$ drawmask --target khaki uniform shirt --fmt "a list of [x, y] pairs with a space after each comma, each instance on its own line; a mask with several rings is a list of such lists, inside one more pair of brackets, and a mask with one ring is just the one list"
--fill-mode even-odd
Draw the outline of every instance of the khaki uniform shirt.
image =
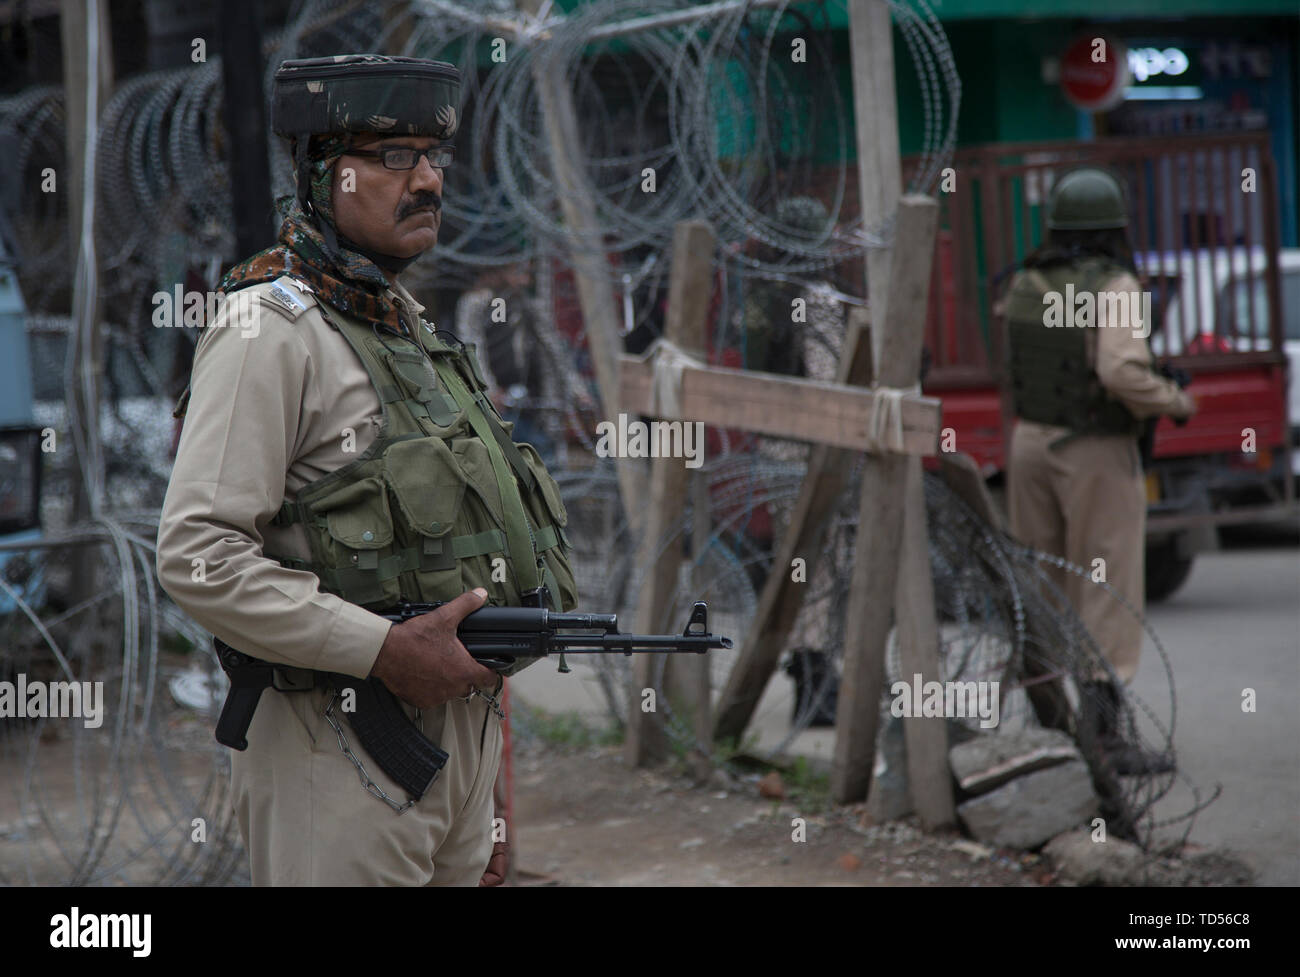
[[[1130, 325], [1113, 322], [1108, 317], [1089, 332], [1096, 334], [1095, 368], [1100, 382], [1112, 396], [1119, 399], [1138, 420], [1160, 415], [1182, 416], [1191, 413], [1194, 405], [1191, 396], [1179, 388], [1175, 382], [1151, 372], [1152, 355], [1146, 338]], [[1141, 288], [1138, 281], [1131, 273], [1121, 273], [1106, 283], [1099, 291], [1139, 293]]]
[[[356, 459], [375, 439], [382, 417], [379, 398], [363, 366], [343, 336], [329, 326], [314, 305], [296, 317], [267, 296], [271, 282], [242, 289], [260, 300], [231, 317], [232, 302], [202, 334], [194, 358], [190, 401], [159, 525], [157, 567], [163, 587], [194, 620], [237, 650], [270, 662], [367, 677], [391, 625], [387, 620], [322, 590], [314, 574], [285, 568], [263, 554], [264, 546], [279, 554], [307, 558], [311, 555], [303, 526], [270, 527], [283, 501], [307, 484]], [[389, 293], [409, 322], [417, 322], [422, 308], [398, 282]]]

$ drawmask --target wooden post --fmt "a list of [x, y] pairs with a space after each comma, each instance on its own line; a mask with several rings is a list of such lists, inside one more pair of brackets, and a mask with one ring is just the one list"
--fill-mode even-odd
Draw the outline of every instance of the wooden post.
[[[619, 404], [617, 358], [620, 348], [618, 324], [621, 320], [609, 278], [606, 256], [600, 246], [601, 228], [591, 203], [596, 197], [578, 160], [580, 145], [572, 95], [548, 45], [540, 45], [533, 52], [532, 68], [545, 127], [552, 173], [557, 187], [566, 227], [571, 229], [570, 261], [573, 266], [587, 339], [589, 343], [604, 416], [615, 420]], [[642, 525], [644, 468], [631, 459], [618, 458], [616, 468], [625, 517], [633, 533]], [[543, 0], [516, 0], [520, 10], [536, 15]]]
[[[669, 619], [681, 567], [683, 538], [674, 538], [662, 553], [659, 547], [685, 511], [689, 472], [682, 458], [659, 458], [652, 461], [649, 498], [637, 563], [646, 570], [637, 604], [636, 627], [643, 633], [655, 633], [681, 625]], [[707, 315], [711, 297], [715, 238], [712, 228], [703, 221], [679, 222], [675, 227], [665, 334], [667, 339], [693, 355], [703, 356]], [[642, 689], [653, 687], [660, 668], [664, 667], [665, 678], [661, 694], [672, 694], [672, 709], [687, 716], [693, 729], [699, 724], [701, 711], [707, 724], [708, 696], [698, 697], [699, 679], [683, 666], [673, 670], [663, 666], [661, 655], [638, 655], [634, 664], [636, 683], [630, 700], [626, 756], [630, 762], [639, 766], [664, 760], [667, 746], [662, 710], [642, 711]], [[668, 682], [668, 674], [676, 670], [683, 681]]]
[[[271, 195], [265, 106], [262, 85], [264, 67], [261, 52], [262, 37], [260, 7], [256, 0], [230, 0], [218, 20], [222, 65], [224, 119], [230, 138], [232, 205], [236, 236], [237, 253], [243, 256], [251, 255], [275, 242], [277, 226]], [[206, 287], [214, 287], [216, 282], [205, 282]]]
[[[937, 643], [919, 459], [892, 454], [868, 455], [864, 469], [855, 560], [847, 611], [844, 668], [837, 717], [837, 738], [832, 769], [832, 794], [839, 801], [861, 800], [868, 792], [873, 768], [891, 603], [896, 606], [902, 658], [911, 671], [938, 676]], [[873, 315], [873, 350], [879, 386], [905, 388], [918, 381], [938, 210], [934, 200], [917, 196], [900, 199], [901, 179], [890, 9], [880, 0], [850, 0], [850, 34], [863, 221], [866, 228], [877, 226], [896, 212], [893, 249], [872, 249], [867, 256], [868, 289]], [[948, 769], [945, 725], [909, 723], [905, 728], [913, 801], [927, 826], [946, 824], [955, 819]]]
[[[93, 516], [99, 500], [93, 498], [91, 483], [102, 484], [103, 468], [99, 429], [100, 388], [104, 367], [104, 348], [93, 237], [93, 213], [87, 215], [87, 188], [85, 171], [88, 153], [93, 159], [94, 145], [87, 142], [97, 133], [97, 119], [110, 94], [112, 82], [112, 52], [108, 5], [95, 0], [63, 0], [60, 17], [66, 114], [67, 171], [58, 175], [69, 195], [69, 216], [76, 266], [72, 304], [74, 372], [75, 381], [68, 393], [78, 417], [78, 431], [71, 441], [82, 445], [77, 461], [82, 476], [73, 482], [73, 520], [78, 523]], [[85, 559], [73, 562], [70, 596], [74, 602], [91, 598], [97, 588], [94, 560]], [[88, 88], [92, 47], [97, 68], [93, 93]]]
[[[913, 676], [919, 674], [922, 682], [943, 680], [939, 665], [939, 636], [934, 610], [933, 586], [927, 536], [922, 467], [919, 458], [908, 456], [905, 463], [903, 535], [895, 595], [896, 617], [902, 678], [910, 683]], [[913, 716], [904, 720], [909, 790], [913, 807], [927, 832], [954, 824], [956, 818], [948, 752], [946, 718]]]
[[[711, 749], [706, 748], [712, 743], [711, 676], [708, 655], [674, 656], [670, 659], [665, 686], [675, 708], [688, 708], [696, 745], [687, 755], [687, 764], [696, 783], [700, 785], [708, 782], [713, 773]], [[689, 476], [692, 506], [691, 543], [695, 564], [691, 575], [692, 601], [704, 593], [710, 584], [704, 563], [711, 531], [709, 482], [704, 470], [696, 470]], [[670, 629], [677, 627], [676, 622], [669, 622]]]
[[[783, 533], [761, 595], [754, 623], [750, 628], [717, 705], [714, 739], [739, 738], [748, 724], [777, 665], [806, 593], [806, 583], [793, 581], [792, 569], [795, 558], [804, 559], [804, 580], [810, 580], [822, 556], [823, 540], [837, 500], [847, 486], [858, 452], [817, 445], [811, 451], [807, 471], [787, 527]], [[851, 385], [866, 385], [871, 379], [871, 352], [865, 310], [853, 309], [849, 316], [849, 326], [839, 365], [838, 382]]]
[[[844, 667], [837, 710], [837, 734], [831, 774], [832, 795], [840, 803], [860, 800], [866, 797], [872, 772], [884, 674], [884, 654], [891, 623], [902, 538], [909, 464], [915, 460], [892, 452], [865, 455], [855, 557], [846, 612]], [[878, 382], [885, 387], [906, 388], [917, 382], [938, 210], [936, 202], [926, 196], [910, 195], [900, 201], [894, 231], [894, 259], [890, 265], [889, 300], [880, 345]], [[924, 614], [918, 599], [908, 612]]]
[[[878, 227], [895, 212], [901, 191], [901, 163], [898, 138], [891, 17], [889, 7], [881, 0], [850, 0], [850, 45], [854, 91], [854, 106], [862, 219], [865, 228]], [[890, 248], [871, 248], [866, 255], [867, 288], [873, 324], [872, 341], [873, 361], [882, 364], [882, 326], [886, 320], [891, 258]]]

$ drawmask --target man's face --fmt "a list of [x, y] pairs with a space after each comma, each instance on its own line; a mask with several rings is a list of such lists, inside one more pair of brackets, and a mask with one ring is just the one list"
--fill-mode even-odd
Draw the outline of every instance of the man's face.
[[[435, 247], [441, 222], [443, 174], [422, 157], [413, 170], [388, 170], [379, 157], [344, 155], [334, 164], [333, 205], [336, 227], [341, 234], [369, 250], [404, 258], [414, 256]], [[400, 147], [424, 150], [438, 144], [439, 140], [429, 137], [383, 137], [361, 134], [354, 142], [352, 148], [371, 150]]]

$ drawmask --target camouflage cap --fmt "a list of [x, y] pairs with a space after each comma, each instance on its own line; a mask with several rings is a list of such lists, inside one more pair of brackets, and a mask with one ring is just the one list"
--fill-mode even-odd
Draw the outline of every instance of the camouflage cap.
[[453, 64], [425, 59], [364, 54], [283, 61], [275, 73], [271, 117], [272, 130], [289, 138], [350, 132], [371, 132], [394, 136], [426, 136], [446, 140], [456, 133], [461, 74]]

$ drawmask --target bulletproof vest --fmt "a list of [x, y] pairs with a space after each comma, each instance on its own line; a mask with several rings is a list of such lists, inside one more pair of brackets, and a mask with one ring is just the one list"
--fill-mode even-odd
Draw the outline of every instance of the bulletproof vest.
[[352, 603], [377, 610], [406, 599], [415, 602], [447, 601], [476, 586], [486, 589], [492, 604], [511, 606], [534, 603], [530, 595], [545, 585], [558, 609], [569, 610], [578, 602], [566, 534], [567, 514], [557, 485], [530, 444], [512, 444], [509, 425], [496, 416], [477, 366], [474, 347], [445, 344], [427, 323], [418, 322], [416, 339], [402, 337], [316, 303], [327, 322], [344, 336], [366, 369], [382, 403], [382, 422], [376, 440], [355, 460], [302, 488], [276, 515], [273, 525], [304, 524], [310, 541], [310, 561], [266, 554], [285, 566], [315, 573], [324, 589]]
[[1096, 290], [1121, 269], [1102, 259], [1085, 259], [1044, 270], [1022, 271], [1013, 279], [1007, 302], [1010, 381], [1015, 414], [1026, 420], [1064, 427], [1080, 434], [1122, 434], [1138, 436], [1141, 426], [1129, 410], [1105, 390], [1087, 358], [1088, 327], [1073, 326], [1075, 310], [1067, 308], [1062, 319], [1072, 325], [1046, 326], [1044, 297], [1050, 290], [1064, 295], [1067, 283], [1074, 283], [1075, 295]]

